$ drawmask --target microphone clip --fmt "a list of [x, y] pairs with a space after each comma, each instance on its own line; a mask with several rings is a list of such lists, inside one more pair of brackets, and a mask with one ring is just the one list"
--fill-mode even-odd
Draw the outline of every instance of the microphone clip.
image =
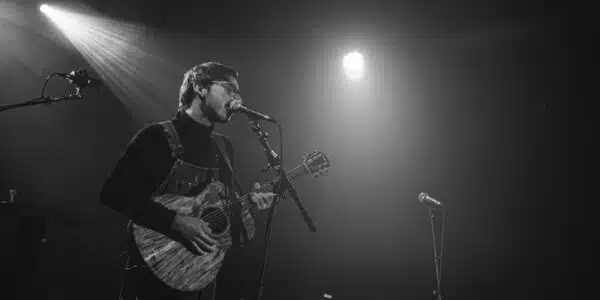
[[264, 172], [272, 168], [278, 169], [281, 163], [279, 155], [271, 148], [266, 138], [270, 135], [267, 133], [262, 131], [259, 124], [257, 119], [251, 119], [249, 122], [250, 126], [254, 132], [258, 135], [260, 141], [263, 147], [263, 149], [267, 158], [267, 165], [262, 171]]
[[81, 89], [88, 87], [97, 87], [101, 82], [97, 79], [90, 77], [85, 69], [79, 68], [80, 69], [74, 70], [67, 74], [65, 73], [55, 73], [66, 79], [72, 84], [74, 85], [77, 90], [77, 94], [79, 95]]

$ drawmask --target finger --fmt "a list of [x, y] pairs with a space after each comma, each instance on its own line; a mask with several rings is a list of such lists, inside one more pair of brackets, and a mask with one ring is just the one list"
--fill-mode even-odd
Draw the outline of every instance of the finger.
[[261, 194], [257, 194], [256, 197], [256, 206], [258, 206], [258, 208], [263, 209], [265, 208], [265, 200], [263, 195]]
[[215, 245], [211, 245], [203, 244], [201, 246], [201, 243], [196, 242], [198, 245], [202, 250], [202, 254], [208, 254], [216, 252], [218, 248], [219, 247]]
[[258, 197], [253, 200], [253, 201], [257, 208], [258, 207], [260, 209], [262, 209], [262, 203]]
[[211, 233], [212, 235], [212, 230], [209, 223], [205, 221], [202, 221], [202, 227], [204, 231], [205, 232], [210, 235]]
[[194, 245], [194, 249], [199, 252], [200, 255], [213, 253], [217, 251], [218, 250], [218, 246], [216, 245], [212, 245], [212, 246], [204, 244], [203, 244], [200, 242], [193, 242], [192, 244]]
[[251, 201], [255, 204], [258, 205], [259, 203], [259, 198], [257, 193], [252, 193], [250, 196]]
[[217, 243], [217, 241], [213, 239], [210, 235], [211, 230], [208, 226], [204, 227], [203, 225], [204, 230], [199, 230], [196, 232], [196, 236], [195, 238], [208, 246], [209, 246], [213, 245]]
[[205, 232], [204, 232], [202, 236], [203, 236], [205, 240], [209, 245], [209, 246], [214, 245], [215, 245], [219, 242], [213, 238], [209, 233]]
[[265, 208], [266, 208], [270, 207], [274, 199], [275, 194], [271, 193], [265, 193], [263, 197], [262, 196], [262, 201], [264, 204]]
[[263, 198], [262, 201], [263, 209], [265, 209], [269, 207], [269, 203], [267, 198]]
[[212, 231], [209, 231], [209, 233], [206, 233], [206, 237], [207, 237], [209, 242], [213, 245], [215, 245], [215, 246], [219, 244], [219, 241], [212, 236]]
[[204, 253], [212, 252], [214, 248], [217, 245], [211, 244], [206, 240], [205, 240], [202, 238], [196, 238], [194, 242], [194, 243], [198, 244], [197, 245], [202, 251]]
[[197, 253], [195, 254], [202, 255], [208, 252], [209, 251], [207, 247], [206, 250], [201, 244], [196, 241], [193, 241], [189, 244], [191, 244], [192, 248], [193, 251]]

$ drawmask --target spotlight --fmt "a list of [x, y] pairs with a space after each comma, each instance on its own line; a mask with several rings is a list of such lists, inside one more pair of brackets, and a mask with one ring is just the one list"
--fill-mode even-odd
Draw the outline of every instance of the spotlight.
[[358, 52], [354, 51], [344, 56], [343, 61], [343, 66], [346, 74], [350, 79], [355, 80], [362, 78], [364, 71], [364, 62], [362, 54]]
[[50, 8], [47, 4], [41, 4], [39, 8], [41, 12], [45, 13], [45, 14], [49, 12]]

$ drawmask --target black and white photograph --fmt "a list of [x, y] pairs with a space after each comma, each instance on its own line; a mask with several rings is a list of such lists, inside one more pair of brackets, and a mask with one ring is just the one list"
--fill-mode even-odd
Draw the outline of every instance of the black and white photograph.
[[595, 203], [591, 170], [595, 90], [597, 51], [593, 46], [600, 35], [593, 3], [544, 1], [316, 0], [293, 1], [157, 0], [0, 0], [0, 300], [449, 300], [592, 299], [597, 292]]

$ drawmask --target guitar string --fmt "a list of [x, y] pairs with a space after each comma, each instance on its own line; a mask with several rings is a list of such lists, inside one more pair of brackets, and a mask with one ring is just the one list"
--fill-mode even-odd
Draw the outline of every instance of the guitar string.
[[[242, 204], [246, 201], [250, 200], [250, 194], [252, 193], [248, 193], [222, 206], [226, 209], [234, 205]], [[274, 186], [274, 184], [278, 179], [280, 177], [276, 177], [276, 178], [268, 182], [260, 187], [256, 192], [263, 192], [271, 190]], [[222, 219], [222, 215], [218, 209], [217, 211], [207, 214], [205, 220], [210, 221], [208, 222], [214, 221], [217, 219]], [[286, 174], [292, 178], [300, 174], [293, 174], [297, 169], [303, 167], [300, 165], [295, 168], [291, 170]]]
[[[213, 222], [217, 224], [214, 225], [219, 225], [224, 224], [225, 219], [219, 209], [215, 211], [208, 214], [202, 219], [211, 223]], [[246, 201], [250, 200], [250, 193], [248, 193], [236, 200], [238, 201], [233, 201], [228, 204], [223, 206], [224, 210], [234, 205], [242, 204]], [[264, 192], [272, 190], [274, 186], [272, 182], [269, 182], [260, 187], [256, 192]], [[278, 179], [275, 179], [274, 182]]]
[[[215, 211], [208, 214], [203, 218], [201, 218], [205, 221], [210, 222], [208, 223], [216, 222], [216, 225], [220, 225], [219, 221], [226, 221], [224, 220], [223, 215], [219, 209]], [[249, 200], [249, 194], [248, 194], [236, 199], [239, 201], [233, 201], [229, 203], [222, 206], [223, 209], [227, 209], [235, 205], [241, 204], [245, 201]], [[264, 192], [269, 190], [273, 187], [271, 183], [267, 183], [259, 188], [256, 192]]]
[[[234, 205], [240, 205], [244, 203], [244, 201], [249, 201], [251, 192], [244, 195], [222, 206], [224, 209], [228, 209], [230, 207]], [[220, 210], [217, 210], [208, 214], [207, 214], [203, 220], [210, 222], [223, 220], [223, 214], [221, 214]], [[261, 186], [256, 192], [263, 192], [271, 190], [275, 181], [276, 183], [279, 177], [276, 178]], [[300, 165], [286, 173], [290, 177], [294, 177], [294, 175], [300, 175], [298, 174], [293, 174], [297, 169], [303, 167]]]
[[[206, 215], [204, 220], [209, 222], [218, 221], [227, 221], [223, 218], [223, 214], [219, 210], [210, 213]], [[227, 204], [223, 205], [223, 208], [226, 209], [234, 205], [240, 205], [244, 203], [244, 201], [249, 201], [251, 193], [248, 193], [232, 201]], [[256, 192], [263, 192], [271, 190], [274, 186], [274, 184], [278, 181], [279, 177], [276, 178], [261, 186]], [[294, 174], [299, 168], [306, 167], [310, 171], [309, 165], [301, 164], [286, 173], [288, 177], [295, 177], [302, 174], [300, 173]], [[217, 223], [218, 225], [222, 223]]]

